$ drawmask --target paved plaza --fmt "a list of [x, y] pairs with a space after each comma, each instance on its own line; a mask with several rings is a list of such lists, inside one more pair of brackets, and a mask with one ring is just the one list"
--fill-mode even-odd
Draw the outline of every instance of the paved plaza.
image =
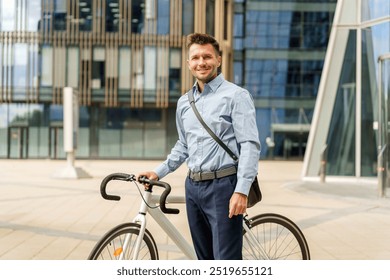
[[[100, 182], [107, 175], [114, 172], [136, 173], [151, 169], [160, 161], [88, 160], [77, 160], [75, 164], [89, 174], [92, 178], [78, 179], [59, 179], [52, 177], [67, 164], [62, 160], [0, 160], [0, 260], [82, 260], [86, 259], [97, 240], [108, 230], [119, 223], [130, 221], [138, 211], [138, 192], [132, 184], [115, 185], [112, 190], [123, 197], [120, 202], [106, 201], [101, 198], [99, 191]], [[371, 260], [390, 259], [390, 199], [377, 197], [377, 187], [373, 182], [337, 183], [302, 182], [300, 178], [302, 161], [275, 161], [259, 161], [259, 176], [263, 193], [263, 202], [248, 210], [250, 216], [260, 213], [273, 212], [287, 216], [299, 225], [306, 237], [314, 260]], [[148, 228], [155, 237], [161, 259], [184, 259], [183, 254], [179, 250], [157, 226], [152, 219], [148, 221]], [[171, 184], [174, 194], [184, 194], [183, 180], [186, 174], [186, 167], [182, 166], [179, 170], [163, 179]], [[186, 238], [190, 241], [184, 206], [179, 206], [181, 213], [177, 215], [170, 215], [169, 219], [177, 226]]]

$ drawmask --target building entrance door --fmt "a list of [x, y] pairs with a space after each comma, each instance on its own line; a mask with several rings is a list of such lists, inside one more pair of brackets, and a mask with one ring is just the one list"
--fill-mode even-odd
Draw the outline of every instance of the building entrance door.
[[379, 56], [378, 64], [378, 91], [379, 95], [378, 100], [379, 109], [378, 120], [379, 127], [378, 128], [378, 150], [378, 190], [379, 196], [386, 196], [386, 193], [390, 195], [390, 162], [389, 164], [390, 156], [390, 93], [390, 53]]
[[8, 151], [8, 158], [13, 159], [23, 159], [28, 157], [28, 127], [26, 126], [17, 126], [13, 127], [11, 126], [8, 130], [8, 144], [9, 142]]

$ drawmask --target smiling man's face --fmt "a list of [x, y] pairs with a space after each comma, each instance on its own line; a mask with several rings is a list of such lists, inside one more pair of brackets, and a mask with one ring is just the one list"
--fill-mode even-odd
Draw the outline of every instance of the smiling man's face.
[[204, 84], [215, 78], [217, 75], [217, 70], [221, 63], [221, 56], [217, 55], [217, 54], [214, 48], [211, 44], [206, 44], [202, 45], [198, 44], [193, 44], [189, 49], [189, 59], [187, 60], [188, 66], [193, 76], [197, 79], [198, 83]]

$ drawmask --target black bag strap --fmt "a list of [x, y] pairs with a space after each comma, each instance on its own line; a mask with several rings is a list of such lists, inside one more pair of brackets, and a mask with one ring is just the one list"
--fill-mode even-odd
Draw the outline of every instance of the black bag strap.
[[189, 102], [196, 116], [202, 125], [214, 140], [232, 157], [235, 162], [238, 162], [238, 157], [222, 142], [220, 138], [218, 138], [215, 134], [208, 126], [204, 121], [202, 118], [195, 105], [195, 102], [192, 89], [188, 93]]

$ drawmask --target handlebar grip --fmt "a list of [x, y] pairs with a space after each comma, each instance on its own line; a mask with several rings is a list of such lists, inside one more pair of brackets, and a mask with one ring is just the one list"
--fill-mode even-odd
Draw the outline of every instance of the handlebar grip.
[[150, 180], [145, 177], [140, 177], [139, 180], [140, 183], [146, 183], [151, 185], [152, 186], [156, 185], [157, 186], [163, 187], [165, 189], [161, 195], [160, 198], [160, 208], [163, 213], [170, 214], [177, 214], [180, 212], [179, 209], [171, 208], [167, 208], [166, 205], [166, 199], [169, 194], [170, 194], [171, 190], [171, 186], [167, 183], [160, 181], [158, 181]]
[[114, 173], [107, 176], [102, 180], [100, 188], [100, 192], [103, 198], [107, 200], [113, 200], [118, 201], [122, 198], [120, 196], [107, 194], [106, 189], [106, 187], [109, 181], [114, 180], [131, 181], [135, 180], [135, 176], [133, 175], [122, 173]]

